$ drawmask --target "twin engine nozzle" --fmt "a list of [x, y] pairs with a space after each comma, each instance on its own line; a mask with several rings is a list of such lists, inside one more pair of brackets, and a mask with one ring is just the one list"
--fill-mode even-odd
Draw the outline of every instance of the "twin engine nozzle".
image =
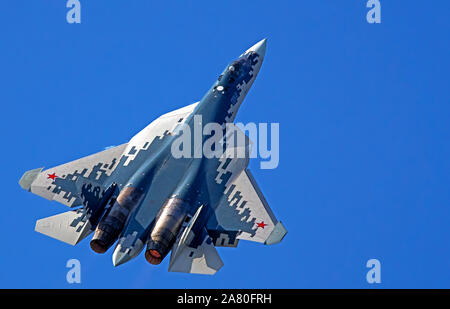
[[[155, 265], [160, 264], [165, 257], [170, 251], [175, 242], [187, 215], [189, 203], [177, 197], [171, 197], [164, 203], [157, 216], [147, 242], [147, 248], [145, 255], [148, 262]], [[102, 219], [99, 223], [96, 229], [93, 237], [90, 243], [92, 250], [98, 253], [105, 253], [114, 243], [118, 238], [125, 225], [128, 217], [131, 212], [141, 201], [144, 195], [143, 191], [133, 187], [125, 187], [114, 202], [109, 212], [105, 213]]]
[[159, 264], [170, 251], [176, 240], [178, 234], [187, 216], [188, 207], [188, 203], [180, 198], [172, 197], [165, 202], [158, 214], [153, 228], [147, 242], [147, 249], [145, 253], [145, 257], [149, 263], [155, 265]]
[[103, 218], [98, 225], [96, 229], [93, 237], [90, 243], [92, 250], [98, 253], [104, 253], [112, 246], [119, 236], [131, 211], [140, 203], [144, 195], [143, 190], [132, 187], [126, 187], [121, 191], [109, 212], [105, 214]]

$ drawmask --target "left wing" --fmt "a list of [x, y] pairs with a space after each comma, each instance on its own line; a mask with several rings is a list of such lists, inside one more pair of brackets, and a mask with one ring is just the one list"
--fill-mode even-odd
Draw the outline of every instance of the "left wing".
[[225, 155], [215, 161], [210, 160], [204, 188], [207, 197], [207, 201], [214, 210], [214, 214], [210, 218], [207, 224], [207, 229], [216, 246], [236, 247], [240, 239], [248, 240], [268, 244], [274, 244], [280, 242], [287, 232], [282, 223], [278, 221], [269, 206], [253, 176], [247, 168], [251, 151], [251, 141], [242, 131], [235, 127], [235, 132], [238, 142], [235, 147], [227, 148], [227, 152], [232, 151], [234, 156], [229, 157]]
[[244, 169], [231, 185], [227, 187], [221, 200], [213, 215], [209, 221], [207, 227], [210, 234], [213, 238], [216, 246], [237, 246], [237, 242], [241, 239], [263, 243], [268, 245], [277, 243], [281, 241], [287, 232], [287, 231], [281, 222], [277, 220], [249, 169]]

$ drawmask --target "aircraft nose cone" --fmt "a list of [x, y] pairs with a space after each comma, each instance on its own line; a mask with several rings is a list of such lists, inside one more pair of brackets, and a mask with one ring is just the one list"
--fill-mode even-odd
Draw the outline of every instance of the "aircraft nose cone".
[[246, 51], [246, 53], [252, 51], [257, 53], [260, 57], [264, 57], [266, 50], [266, 45], [267, 39], [265, 38], [254, 45]]

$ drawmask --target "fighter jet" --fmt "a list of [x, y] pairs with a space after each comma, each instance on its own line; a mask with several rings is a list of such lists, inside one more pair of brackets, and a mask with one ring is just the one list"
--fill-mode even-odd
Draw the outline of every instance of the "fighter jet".
[[[136, 257], [145, 247], [145, 258], [150, 264], [159, 265], [170, 251], [169, 271], [202, 274], [214, 274], [224, 265], [215, 247], [237, 247], [239, 240], [247, 240], [269, 245], [279, 243], [288, 231], [275, 217], [248, 167], [251, 141], [234, 123], [237, 111], [253, 83], [261, 67], [266, 52], [266, 38], [247, 50], [234, 61], [229, 64], [200, 101], [160, 116], [126, 143], [77, 160], [48, 169], [40, 168], [25, 172], [19, 182], [23, 189], [47, 199], [56, 201], [73, 209], [66, 212], [38, 220], [34, 229], [38, 232], [75, 246], [93, 232], [90, 246], [96, 253], [104, 253], [117, 242], [112, 259], [115, 267]], [[224, 138], [219, 143], [224, 150], [221, 155], [209, 156], [204, 155], [198, 139], [182, 147], [190, 148], [194, 154], [200, 150], [201, 155], [174, 156], [174, 145], [186, 131], [203, 128], [210, 123], [220, 124]], [[234, 142], [224, 141], [229, 128], [233, 128]], [[200, 141], [205, 142], [208, 136], [202, 134]]]

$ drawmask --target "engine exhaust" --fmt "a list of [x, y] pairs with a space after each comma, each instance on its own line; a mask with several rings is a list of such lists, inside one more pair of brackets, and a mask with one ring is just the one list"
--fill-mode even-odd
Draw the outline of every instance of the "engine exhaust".
[[147, 249], [145, 253], [145, 257], [148, 262], [155, 265], [160, 264], [167, 254], [168, 254], [176, 240], [178, 234], [187, 215], [188, 206], [189, 204], [185, 201], [179, 198], [170, 198], [165, 202], [158, 215], [151, 233], [147, 242]]

